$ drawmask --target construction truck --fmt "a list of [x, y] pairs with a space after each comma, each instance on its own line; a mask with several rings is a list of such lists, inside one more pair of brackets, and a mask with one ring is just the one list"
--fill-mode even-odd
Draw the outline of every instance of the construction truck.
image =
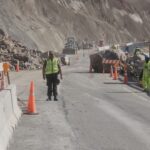
[[65, 46], [63, 50], [63, 54], [76, 54], [78, 49], [78, 45], [77, 42], [74, 37], [68, 37], [67, 39], [67, 43], [66, 41]]
[[110, 71], [110, 64], [105, 64], [104, 66], [103, 61], [104, 60], [119, 60], [121, 56], [120, 53], [121, 52], [115, 52], [111, 49], [105, 49], [105, 46], [103, 50], [102, 48], [101, 51], [94, 53], [89, 56], [90, 58], [90, 70], [96, 73], [103, 73], [104, 70], [106, 72], [104, 73], [109, 73]]
[[68, 55], [64, 54], [63, 53], [60, 57], [61, 63], [63, 65], [68, 65], [69, 67], [70, 63], [70, 57]]

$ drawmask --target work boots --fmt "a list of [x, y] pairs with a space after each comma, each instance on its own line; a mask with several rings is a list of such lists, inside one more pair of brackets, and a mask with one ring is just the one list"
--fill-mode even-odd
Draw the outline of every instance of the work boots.
[[[57, 96], [54, 96], [54, 101], [58, 101]], [[45, 100], [47, 101], [51, 101], [51, 97], [49, 97]]]
[[51, 97], [49, 97], [45, 100], [47, 101], [51, 101]]
[[57, 96], [54, 96], [54, 101], [58, 101]]

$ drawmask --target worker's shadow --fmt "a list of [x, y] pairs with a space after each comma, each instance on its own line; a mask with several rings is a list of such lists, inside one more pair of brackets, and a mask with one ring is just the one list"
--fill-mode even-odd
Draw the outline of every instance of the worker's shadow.
[[107, 85], [108, 83], [108, 85], [113, 84], [111, 85], [115, 84], [114, 85], [118, 84], [122, 84], [124, 83], [116, 82], [105, 82], [103, 83]]
[[77, 72], [73, 72], [71, 73], [83, 74], [89, 74], [89, 71], [75, 71]]

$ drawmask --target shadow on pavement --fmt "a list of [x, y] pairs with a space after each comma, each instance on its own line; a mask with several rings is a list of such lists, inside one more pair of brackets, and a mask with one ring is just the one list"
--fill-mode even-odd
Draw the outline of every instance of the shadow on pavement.
[[[129, 81], [127, 85], [132, 88], [142, 92], [144, 92], [142, 87], [140, 87], [140, 84], [136, 81], [130, 80], [129, 78]], [[120, 80], [123, 84], [123, 78], [119, 78], [119, 82]]]
[[120, 91], [116, 92], [105, 92], [108, 93], [144, 93], [142, 92], [134, 92], [136, 91], [132, 92], [127, 92], [123, 91]]
[[84, 71], [77, 71], [75, 72], [71, 72], [74, 73], [85, 74], [89, 74], [89, 72], [87, 71], [82, 72]]
[[124, 84], [119, 82], [118, 83], [114, 82], [104, 82], [104, 84], [109, 84], [107, 85], [114, 84]]

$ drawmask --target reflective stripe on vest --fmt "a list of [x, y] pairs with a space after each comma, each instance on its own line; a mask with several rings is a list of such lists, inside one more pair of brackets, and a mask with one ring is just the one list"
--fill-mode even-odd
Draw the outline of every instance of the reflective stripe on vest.
[[53, 58], [53, 60], [50, 59], [48, 60], [47, 61], [45, 73], [48, 74], [58, 73], [59, 70], [58, 65], [58, 59], [57, 58]]

